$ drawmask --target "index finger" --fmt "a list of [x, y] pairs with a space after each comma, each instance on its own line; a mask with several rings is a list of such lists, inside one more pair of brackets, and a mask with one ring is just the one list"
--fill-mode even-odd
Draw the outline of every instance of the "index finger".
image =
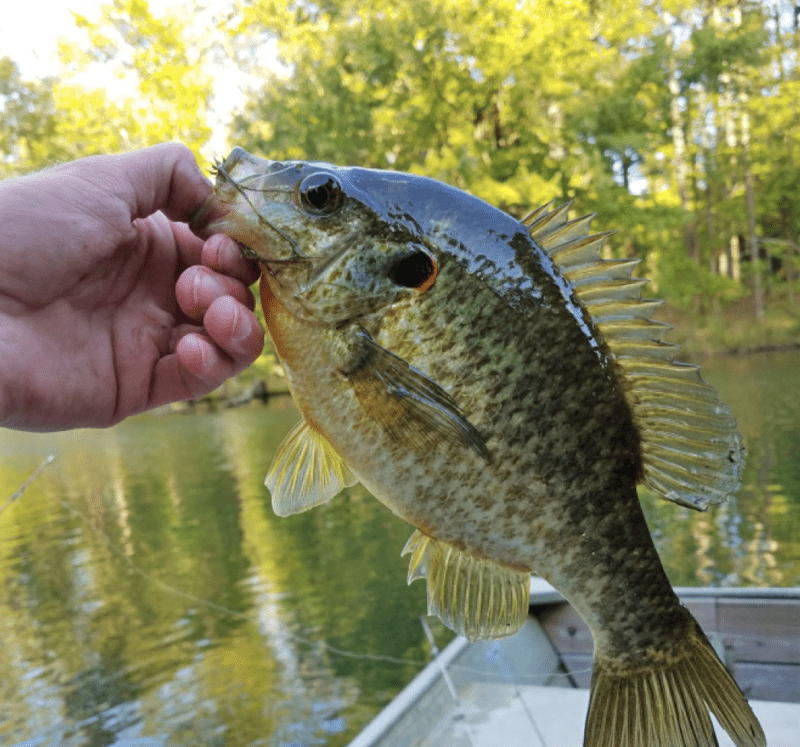
[[220, 234], [214, 234], [205, 242], [194, 234], [186, 223], [171, 222], [171, 227], [180, 259], [181, 269], [201, 264], [217, 272], [238, 280], [247, 285], [253, 284], [259, 277], [260, 271], [254, 262], [244, 257], [238, 244], [227, 236]]
[[212, 269], [238, 279], [246, 285], [250, 285], [258, 279], [260, 271], [256, 263], [244, 257], [240, 245], [228, 236], [221, 234], [214, 234], [205, 242], [202, 252], [202, 263]]

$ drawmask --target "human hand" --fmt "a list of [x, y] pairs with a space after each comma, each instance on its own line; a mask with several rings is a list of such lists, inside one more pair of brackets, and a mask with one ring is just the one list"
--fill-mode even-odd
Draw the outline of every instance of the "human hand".
[[201, 397], [250, 364], [262, 351], [263, 333], [253, 311], [255, 301], [247, 286], [257, 278], [257, 268], [242, 257], [234, 241], [218, 234], [203, 242], [185, 224], [212, 191], [186, 146], [166, 144], [123, 155], [86, 158], [25, 177], [0, 182], [0, 426], [31, 430], [54, 430], [86, 426], [110, 426], [129, 415], [178, 400]]

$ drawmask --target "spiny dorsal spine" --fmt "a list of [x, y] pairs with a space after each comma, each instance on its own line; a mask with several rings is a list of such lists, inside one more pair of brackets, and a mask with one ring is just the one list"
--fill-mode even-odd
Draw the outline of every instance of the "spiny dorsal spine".
[[739, 487], [744, 451], [734, 418], [715, 390], [701, 378], [698, 367], [674, 362], [678, 347], [662, 340], [669, 326], [651, 319], [661, 301], [641, 298], [641, 290], [647, 280], [632, 277], [639, 260], [623, 259], [604, 260], [601, 255], [602, 245], [611, 232], [590, 235], [588, 229], [594, 214], [567, 221], [570, 202], [552, 210], [552, 201], [528, 214], [522, 221], [534, 241], [547, 252], [570, 283], [577, 298], [589, 313], [619, 368], [620, 383], [642, 437], [643, 475], [642, 484], [668, 500], [697, 509], [722, 501]]

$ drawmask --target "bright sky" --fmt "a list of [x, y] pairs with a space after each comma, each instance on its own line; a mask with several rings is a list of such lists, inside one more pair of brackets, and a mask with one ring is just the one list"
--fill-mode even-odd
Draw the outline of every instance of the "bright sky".
[[[56, 74], [59, 68], [57, 56], [57, 42], [62, 36], [71, 39], [80, 38], [70, 10], [93, 20], [98, 17], [105, 0], [14, 0], [4, 4], [0, 26], [0, 56], [10, 56], [19, 66], [23, 78], [34, 79]], [[208, 156], [225, 154], [229, 149], [224, 132], [232, 111], [244, 102], [243, 90], [249, 85], [257, 85], [258, 81], [232, 67], [214, 67], [215, 85], [214, 121], [208, 123], [215, 129]], [[188, 0], [149, 0], [150, 11], [160, 17], [167, 8], [189, 5]], [[83, 81], [88, 85], [105, 86], [112, 82], [118, 88], [120, 80], [99, 74], [97, 78]], [[226, 0], [210, 0], [206, 6], [227, 6]]]
[[[5, 4], [2, 15], [4, 20], [0, 28], [0, 55], [9, 56], [20, 66], [23, 77], [38, 78], [55, 73], [58, 68], [56, 53], [58, 39], [63, 36], [74, 39], [77, 35], [70, 10], [92, 19], [99, 15], [102, 0], [15, 0]], [[150, 5], [152, 11], [157, 14], [164, 8], [177, 3], [168, 0], [151, 0]]]

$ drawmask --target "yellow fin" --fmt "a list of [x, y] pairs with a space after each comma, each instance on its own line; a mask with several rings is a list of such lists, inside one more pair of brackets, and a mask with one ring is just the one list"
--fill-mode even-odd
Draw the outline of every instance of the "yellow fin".
[[449, 394], [419, 371], [375, 342], [363, 329], [357, 341], [360, 351], [357, 367], [343, 372], [352, 386], [355, 394], [364, 409], [396, 442], [403, 443], [419, 453], [433, 449], [441, 440], [468, 447], [488, 461], [491, 457], [483, 438]]
[[549, 208], [554, 204], [554, 200], [547, 204], [533, 211], [521, 220], [528, 227], [531, 235], [543, 248], [547, 248], [548, 236], [562, 228], [567, 223], [566, 218], [567, 213], [572, 204], [572, 200], [552, 210]]
[[678, 657], [665, 661], [653, 657], [653, 665], [628, 671], [600, 658], [595, 658], [584, 743], [588, 747], [718, 747], [708, 711], [713, 713], [737, 747], [766, 747], [766, 740], [759, 722], [733, 679], [727, 671], [700, 630], [695, 624]]
[[[551, 257], [561, 266], [573, 265], [577, 266], [584, 262], [596, 257], [606, 238], [613, 234], [613, 230], [593, 235], [585, 235], [579, 238], [563, 242], [547, 241], [551, 247], [549, 251]], [[589, 219], [593, 216], [585, 216]], [[581, 228], [585, 227], [581, 223]]]
[[411, 536], [401, 555], [411, 553], [408, 578], [408, 584], [418, 578], [427, 577], [428, 613], [437, 615], [452, 630], [472, 641], [482, 638], [498, 638], [514, 634], [525, 624], [528, 613], [530, 593], [530, 576], [528, 572], [515, 570], [488, 559], [475, 556], [448, 543], [431, 537], [418, 530]]
[[355, 484], [358, 480], [324, 437], [318, 433], [303, 419], [293, 428], [280, 445], [266, 477], [265, 484], [271, 492], [273, 509], [278, 516], [287, 516], [304, 511], [327, 502], [344, 488]]
[[744, 455], [741, 437], [729, 408], [721, 402], [715, 389], [700, 378], [699, 368], [674, 362], [677, 346], [661, 341], [670, 326], [651, 320], [652, 313], [661, 302], [641, 298], [641, 288], [648, 281], [631, 277], [638, 260], [602, 260], [600, 247], [608, 234], [588, 235], [590, 216], [567, 221], [567, 204], [553, 210], [550, 203], [532, 212], [524, 221], [533, 239], [549, 253], [571, 285], [576, 296], [589, 313], [618, 366], [618, 378], [640, 434], [643, 463], [643, 485], [668, 500], [697, 509], [722, 501], [739, 487]]

